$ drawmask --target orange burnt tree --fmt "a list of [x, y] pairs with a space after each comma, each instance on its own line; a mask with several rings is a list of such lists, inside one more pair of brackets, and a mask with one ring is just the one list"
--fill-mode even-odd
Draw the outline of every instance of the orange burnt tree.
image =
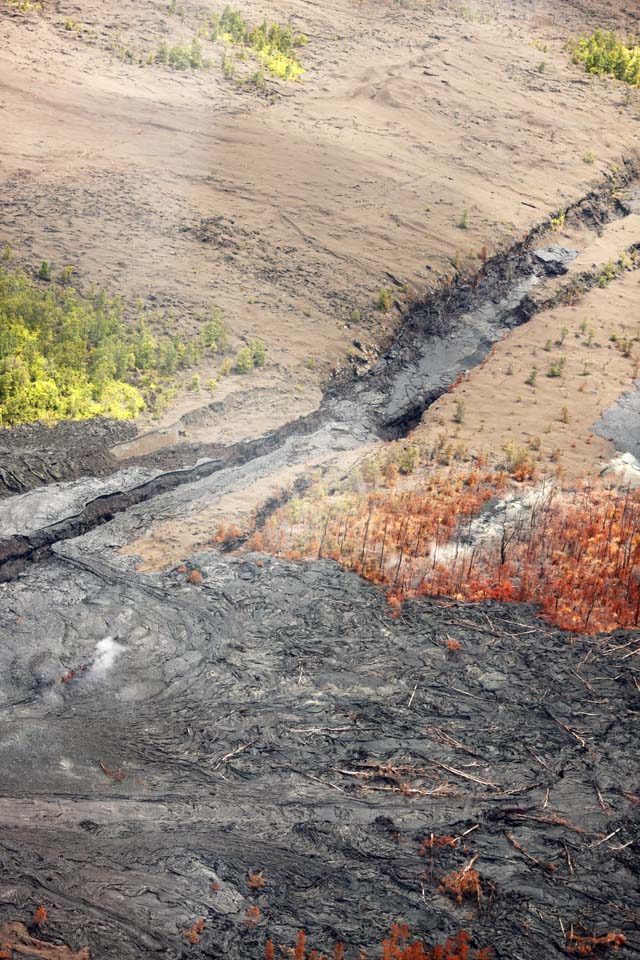
[[568, 490], [555, 485], [526, 489], [526, 495], [500, 518], [478, 517], [487, 502], [501, 497], [511, 481], [507, 474], [473, 469], [435, 472], [428, 480], [409, 489], [395, 488], [294, 500], [271, 515], [249, 542], [250, 548], [270, 552], [289, 559], [331, 559], [386, 589], [390, 605], [398, 612], [404, 599], [422, 596], [455, 598], [470, 601], [493, 600], [537, 602], [545, 619], [565, 629], [593, 633], [621, 627], [636, 627], [640, 621], [640, 493], [586, 485]]

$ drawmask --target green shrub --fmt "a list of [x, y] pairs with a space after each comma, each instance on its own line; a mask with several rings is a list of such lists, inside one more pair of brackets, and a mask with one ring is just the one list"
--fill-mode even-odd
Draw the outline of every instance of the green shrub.
[[411, 443], [403, 448], [397, 459], [397, 465], [401, 474], [408, 475], [414, 472], [418, 461], [419, 452], [418, 447], [412, 444]]
[[503, 447], [505, 454], [504, 467], [509, 473], [513, 473], [519, 470], [525, 469], [529, 465], [530, 459], [530, 452], [528, 448], [524, 446], [517, 446], [512, 439]]
[[235, 71], [235, 67], [232, 59], [227, 56], [226, 51], [221, 58], [221, 63], [223, 74], [227, 79], [231, 79], [234, 75]]
[[49, 264], [47, 261], [43, 260], [40, 265], [38, 272], [38, 278], [45, 281], [51, 281], [51, 269]]
[[210, 317], [203, 325], [200, 332], [200, 338], [204, 346], [208, 348], [213, 353], [223, 353], [226, 349], [228, 345], [228, 330], [222, 312], [218, 307], [212, 309]]
[[562, 356], [556, 361], [551, 364], [547, 373], [547, 376], [551, 378], [558, 378], [562, 376], [566, 362], [566, 357]]
[[253, 366], [260, 368], [264, 367], [266, 364], [266, 358], [267, 356], [265, 344], [261, 340], [257, 339], [251, 342], [250, 347]]
[[68, 265], [61, 270], [60, 277], [60, 282], [65, 285], [69, 284], [75, 272], [75, 267]]
[[387, 288], [383, 287], [379, 292], [377, 299], [376, 304], [379, 310], [383, 311], [387, 311], [390, 309], [392, 301], [391, 293]]
[[602, 268], [598, 276], [597, 283], [598, 287], [605, 288], [609, 283], [615, 279], [619, 271], [618, 266], [611, 258]]
[[239, 350], [235, 362], [235, 369], [238, 374], [247, 374], [253, 369], [254, 363], [252, 353], [250, 347], [244, 347]]
[[455, 402], [455, 408], [453, 417], [453, 421], [459, 424], [463, 423], [465, 414], [465, 404], [463, 400], [457, 399]]
[[264, 72], [261, 70], [257, 70], [251, 77], [249, 82], [255, 86], [259, 90], [264, 91], [266, 88], [266, 82]]

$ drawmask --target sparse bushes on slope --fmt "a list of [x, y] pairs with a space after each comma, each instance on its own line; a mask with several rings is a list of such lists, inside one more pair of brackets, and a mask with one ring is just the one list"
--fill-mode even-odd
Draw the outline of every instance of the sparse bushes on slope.
[[[222, 14], [212, 13], [203, 18], [197, 34], [191, 40], [172, 45], [166, 40], [162, 40], [155, 52], [136, 49], [117, 41], [109, 47], [119, 59], [128, 63], [136, 63], [141, 66], [157, 64], [176, 71], [207, 70], [212, 67], [213, 59], [204, 51], [203, 42], [221, 42], [236, 49], [238, 59], [247, 60], [249, 52], [260, 63], [261, 69], [242, 79], [240, 83], [251, 83], [256, 89], [265, 90], [264, 69], [273, 76], [286, 80], [297, 80], [304, 73], [297, 50], [306, 44], [308, 38], [303, 34], [294, 34], [289, 26], [265, 21], [259, 26], [251, 28], [238, 11], [227, 5]], [[228, 79], [234, 78], [236, 65], [225, 50], [221, 58], [223, 74]], [[183, 16], [185, 11], [171, 3], [167, 9], [168, 13]]]
[[221, 15], [210, 14], [202, 24], [201, 35], [212, 41], [220, 40], [252, 51], [265, 69], [273, 75], [286, 80], [296, 80], [303, 72], [296, 50], [306, 44], [308, 38], [303, 34], [294, 35], [289, 26], [275, 23], [269, 25], [266, 20], [256, 27], [251, 27], [238, 11], [227, 5]]
[[204, 58], [201, 41], [195, 36], [188, 45], [180, 45], [170, 46], [166, 41], [162, 41], [154, 58], [155, 62], [176, 70], [182, 71], [190, 69], [199, 69], [208, 68], [211, 64], [210, 60]]

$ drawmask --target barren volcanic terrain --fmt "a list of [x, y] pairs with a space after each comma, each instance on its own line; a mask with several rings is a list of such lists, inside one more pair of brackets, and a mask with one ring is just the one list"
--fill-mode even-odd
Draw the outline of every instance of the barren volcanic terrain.
[[[640, 7], [589, 0], [276, 0], [215, 9], [197, 0], [0, 0], [0, 958], [62, 960], [211, 957], [238, 960], [516, 960], [638, 956], [638, 760], [640, 571], [640, 48], [633, 47]], [[577, 62], [577, 41], [595, 35], [626, 80]]]

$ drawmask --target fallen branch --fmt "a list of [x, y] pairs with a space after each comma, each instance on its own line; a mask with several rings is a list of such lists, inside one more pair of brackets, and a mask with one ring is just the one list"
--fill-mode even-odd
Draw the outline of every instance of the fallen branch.
[[217, 761], [214, 765], [214, 769], [219, 768], [223, 764], [229, 761], [229, 760], [243, 752], [256, 743], [258, 738], [255, 738], [247, 743], [226, 754]]
[[491, 781], [485, 780], [471, 775], [433, 759], [427, 757], [426, 760], [436, 766], [450, 773], [481, 785], [500, 791], [502, 789], [498, 785]]
[[553, 863], [542, 861], [529, 853], [511, 834], [505, 831], [505, 837], [525, 858], [537, 866], [552, 874], [556, 869]]

